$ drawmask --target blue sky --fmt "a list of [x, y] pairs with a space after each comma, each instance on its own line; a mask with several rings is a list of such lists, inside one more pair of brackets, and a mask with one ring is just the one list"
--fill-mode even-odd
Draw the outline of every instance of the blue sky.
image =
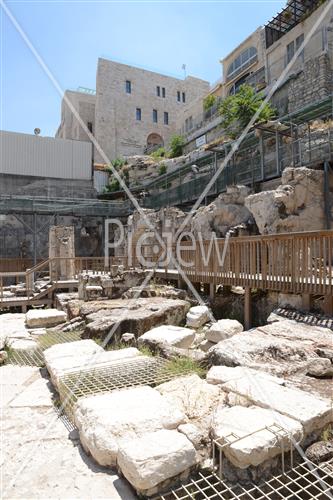
[[[287, 2], [283, 0], [204, 1], [200, 2], [178, 1], [120, 2], [94, 1], [11, 1], [7, 0], [6, 4], [32, 43], [51, 71], [63, 90], [80, 86], [95, 88], [97, 57], [104, 57], [182, 78], [182, 63], [187, 65], [187, 73], [213, 82], [221, 76], [221, 66], [218, 62], [240, 42], [259, 26], [264, 24]], [[33, 134], [34, 127], [40, 127], [43, 136], [53, 136], [59, 124], [61, 97], [34, 57], [0, 6], [1, 14], [1, 129]]]

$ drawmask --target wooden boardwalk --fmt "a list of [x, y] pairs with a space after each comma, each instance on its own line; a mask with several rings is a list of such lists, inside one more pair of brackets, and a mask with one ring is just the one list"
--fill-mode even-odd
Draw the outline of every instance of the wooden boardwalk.
[[[133, 267], [146, 267], [155, 269], [155, 276], [183, 284], [183, 272], [194, 285], [202, 284], [214, 294], [217, 285], [236, 286], [244, 287], [248, 298], [251, 289], [269, 290], [278, 292], [300, 294], [304, 297], [304, 304], [309, 304], [313, 295], [323, 296], [327, 313], [333, 314], [333, 230], [269, 235], [263, 236], [243, 237], [196, 242], [196, 244], [183, 242], [178, 254], [173, 246], [174, 257], [178, 256], [180, 272], [170, 263], [162, 264], [161, 252], [155, 257], [151, 246], [144, 246], [142, 253], [150, 264], [145, 266], [132, 254], [131, 262], [125, 257], [112, 257], [106, 265], [104, 257], [64, 259], [55, 258], [47, 260], [25, 271], [0, 272], [0, 308], [8, 308], [24, 304], [24, 306], [49, 302], [54, 292], [60, 289], [69, 289], [77, 287], [77, 277], [80, 272], [88, 271], [97, 273], [110, 271], [110, 266], [122, 264], [126, 268]], [[4, 297], [3, 288], [7, 279], [14, 279], [25, 283], [26, 297]], [[69, 265], [73, 271], [70, 281], [60, 275], [58, 270]], [[34, 283], [43, 276], [46, 284], [36, 292]], [[63, 260], [67, 261], [65, 266], [60, 265]], [[20, 269], [20, 265], [16, 263], [16, 269]]]

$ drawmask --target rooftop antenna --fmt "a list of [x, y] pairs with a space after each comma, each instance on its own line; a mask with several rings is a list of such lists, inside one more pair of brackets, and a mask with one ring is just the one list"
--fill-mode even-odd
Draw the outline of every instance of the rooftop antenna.
[[183, 64], [182, 67], [183, 72], [184, 70], [184, 80], [186, 77], [186, 64]]

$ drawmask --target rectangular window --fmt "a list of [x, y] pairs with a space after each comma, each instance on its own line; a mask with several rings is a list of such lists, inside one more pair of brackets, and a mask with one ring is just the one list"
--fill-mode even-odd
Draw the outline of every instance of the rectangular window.
[[160, 97], [160, 86], [157, 86], [156, 89], [157, 96]]
[[128, 81], [127, 79], [126, 84], [126, 93], [131, 94], [131, 81]]
[[295, 48], [294, 41], [287, 45], [287, 64], [289, 64], [293, 57], [295, 53]]
[[164, 124], [167, 125], [169, 124], [169, 117], [168, 112], [164, 112]]
[[158, 114], [156, 109], [153, 109], [153, 122], [156, 123], [158, 122]]
[[141, 108], [136, 108], [136, 119], [137, 121], [141, 121]]
[[180, 91], [177, 91], [177, 101], [180, 102], [181, 100], [181, 95]]
[[[299, 48], [303, 45], [304, 41], [304, 34], [301, 34], [300, 36], [296, 38], [296, 49], [294, 50], [298, 51]], [[303, 61], [304, 61], [304, 48], [300, 53], [298, 57]]]
[[164, 87], [162, 87], [162, 97], [165, 98], [166, 96], [166, 91]]
[[185, 103], [186, 99], [185, 92], [182, 92], [182, 102]]

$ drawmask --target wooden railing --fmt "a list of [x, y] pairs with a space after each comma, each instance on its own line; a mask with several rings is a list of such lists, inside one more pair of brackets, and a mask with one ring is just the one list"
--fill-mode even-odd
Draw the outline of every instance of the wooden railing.
[[263, 236], [230, 238], [228, 242], [223, 267], [221, 261], [226, 240], [216, 240], [216, 245], [212, 245], [210, 257], [206, 265], [203, 258], [208, 255], [210, 242], [205, 241], [202, 245], [203, 249], [182, 249], [180, 253], [182, 260], [186, 262], [193, 262], [193, 266], [189, 267], [182, 265], [182, 269], [191, 281], [209, 283], [231, 285], [294, 293], [333, 295], [333, 230], [315, 232], [283, 234]]
[[[333, 230], [320, 231], [222, 239], [201, 242], [197, 241], [194, 247], [192, 242], [186, 247], [184, 243], [178, 253], [178, 260], [175, 246], [172, 247], [173, 254], [183, 272], [192, 282], [231, 285], [285, 292], [319, 295], [333, 295]], [[147, 267], [163, 270], [168, 277], [180, 277], [171, 261], [164, 263], [162, 252], [154, 252], [151, 244], [141, 248], [141, 253], [151, 265], [146, 266], [140, 262], [134, 248], [130, 260], [127, 256], [111, 257], [107, 263], [103, 257], [53, 258], [42, 262], [24, 272], [0, 272], [0, 297], [2, 297], [2, 281], [4, 277], [13, 276], [25, 282], [28, 294], [32, 294], [36, 279], [42, 276], [50, 276], [50, 283], [56, 283], [64, 279], [77, 279], [79, 273], [87, 271], [94, 273], [109, 272], [110, 266], [122, 264], [126, 267]], [[225, 258], [222, 264], [223, 253]], [[65, 278], [63, 272], [67, 273]]]

